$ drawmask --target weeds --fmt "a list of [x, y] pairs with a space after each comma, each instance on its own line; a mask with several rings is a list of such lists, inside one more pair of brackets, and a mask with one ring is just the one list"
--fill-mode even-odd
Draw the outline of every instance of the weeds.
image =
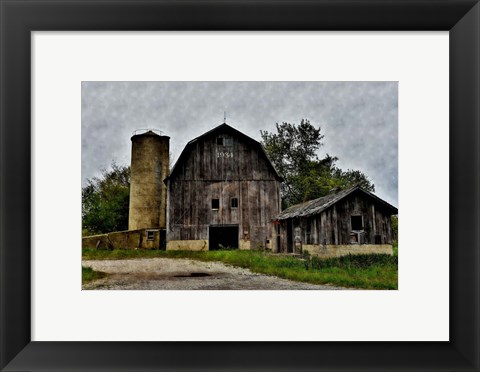
[[84, 284], [93, 280], [99, 279], [105, 277], [106, 273], [98, 271], [96, 271], [89, 267], [86, 267], [82, 266], [82, 284]]
[[330, 268], [334, 267], [348, 269], [367, 269], [374, 266], [385, 267], [390, 266], [396, 268], [398, 264], [398, 257], [385, 254], [370, 254], [352, 255], [350, 254], [345, 256], [325, 259], [322, 259], [318, 257], [312, 257], [304, 261], [304, 267], [308, 270], [313, 269], [320, 270], [326, 268]]

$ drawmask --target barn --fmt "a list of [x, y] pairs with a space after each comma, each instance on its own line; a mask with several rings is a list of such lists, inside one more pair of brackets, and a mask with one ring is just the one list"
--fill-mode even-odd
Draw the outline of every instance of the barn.
[[165, 181], [167, 188], [167, 224], [166, 228], [167, 242], [167, 250], [215, 250], [224, 247], [235, 249], [249, 249], [268, 248], [276, 251], [275, 242], [271, 240], [275, 229], [271, 221], [281, 212], [280, 185], [282, 179], [273, 166], [260, 143], [228, 125], [224, 123], [188, 142]]
[[147, 130], [136, 130], [132, 137], [132, 153], [129, 221], [129, 230], [84, 237], [82, 241], [83, 248], [133, 249], [137, 248], [179, 250], [215, 250], [224, 248], [239, 249], [269, 249], [274, 252], [285, 253], [300, 253], [305, 252], [326, 257], [338, 256], [350, 253], [392, 253], [392, 231], [390, 217], [398, 213], [397, 208], [358, 186], [343, 190], [334, 190], [327, 196], [296, 205], [282, 211], [280, 191], [282, 179], [275, 169], [260, 143], [228, 125], [224, 123], [187, 143], [173, 168], [169, 171], [169, 138], [159, 131]]
[[278, 215], [274, 224], [277, 229], [277, 236], [279, 251], [286, 253], [298, 253], [307, 252], [311, 254], [326, 257], [334, 257], [349, 254], [372, 253], [393, 253], [392, 246], [393, 238], [391, 224], [391, 216], [398, 214], [397, 208], [358, 186], [342, 190], [336, 189], [326, 196], [289, 207]]

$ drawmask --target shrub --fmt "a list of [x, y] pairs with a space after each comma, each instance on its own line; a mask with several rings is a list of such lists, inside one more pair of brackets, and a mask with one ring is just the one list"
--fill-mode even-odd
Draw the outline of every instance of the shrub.
[[319, 270], [325, 268], [330, 268], [334, 267], [352, 269], [364, 269], [376, 266], [392, 266], [396, 267], [398, 264], [398, 257], [385, 254], [368, 254], [354, 255], [350, 254], [345, 256], [325, 259], [317, 257], [311, 257], [311, 259], [305, 262], [305, 269], [314, 269]]

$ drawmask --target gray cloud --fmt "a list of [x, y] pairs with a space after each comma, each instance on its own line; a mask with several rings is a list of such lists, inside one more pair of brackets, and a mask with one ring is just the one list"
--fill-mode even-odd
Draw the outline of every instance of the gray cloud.
[[130, 137], [136, 128], [158, 128], [171, 138], [171, 151], [175, 161], [188, 141], [222, 123], [225, 110], [227, 114], [227, 123], [255, 139], [260, 140], [260, 130], [275, 131], [275, 123], [284, 121], [298, 123], [303, 118], [308, 118], [315, 126], [321, 126], [324, 136], [324, 145], [320, 150], [319, 155], [331, 154], [339, 158], [337, 165], [343, 169], [359, 169], [368, 175], [375, 185], [377, 195], [396, 205], [398, 200], [398, 84], [394, 82], [82, 82], [82, 181], [100, 174], [101, 168], [108, 168], [113, 159], [120, 164], [130, 164]]

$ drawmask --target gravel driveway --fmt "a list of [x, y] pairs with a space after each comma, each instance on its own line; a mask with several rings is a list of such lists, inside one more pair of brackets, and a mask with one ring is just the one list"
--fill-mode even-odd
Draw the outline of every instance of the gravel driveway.
[[150, 258], [146, 259], [110, 260], [83, 260], [81, 265], [91, 267], [95, 270], [107, 273], [107, 277], [93, 281], [83, 285], [83, 289], [116, 290], [158, 290], [162, 289], [167, 290], [245, 290], [249, 289], [266, 290], [285, 290], [290, 289], [309, 290], [313, 289], [320, 290], [329, 290], [348, 289], [327, 285], [318, 285], [296, 282], [267, 275], [254, 273], [246, 269], [231, 266], [218, 262], [204, 262], [187, 259]]

